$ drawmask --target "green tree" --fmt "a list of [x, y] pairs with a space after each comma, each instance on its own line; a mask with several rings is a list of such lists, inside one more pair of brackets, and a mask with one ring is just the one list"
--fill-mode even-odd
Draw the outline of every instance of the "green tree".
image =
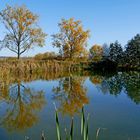
[[126, 55], [125, 59], [129, 64], [133, 65], [140, 66], [140, 34], [137, 34], [135, 37], [130, 40], [126, 46], [125, 57]]
[[113, 61], [119, 63], [122, 58], [123, 50], [121, 44], [120, 45], [118, 41], [114, 42], [116, 43], [111, 43], [110, 46], [109, 58]]
[[53, 39], [53, 46], [59, 48], [59, 52], [61, 55], [63, 57], [73, 59], [71, 58], [79, 57], [83, 56], [86, 52], [86, 49], [85, 49], [87, 42], [88, 37], [89, 39], [89, 30], [84, 31], [84, 30], [81, 24], [81, 21], [78, 20], [76, 21], [75, 22], [73, 18], [71, 18], [67, 20], [63, 19], [62, 20], [58, 25], [60, 29], [60, 32], [57, 34], [52, 35]]
[[0, 18], [3, 23], [4, 24], [7, 31], [5, 36], [3, 40], [2, 41], [1, 47], [3, 48], [7, 48], [11, 51], [17, 54], [18, 59], [19, 59], [21, 54], [22, 54], [28, 50], [33, 46], [38, 46], [43, 47], [45, 43], [45, 39], [46, 35], [47, 34], [43, 33], [42, 29], [38, 27], [37, 23], [38, 19], [38, 16], [34, 14], [24, 6], [18, 7], [14, 6], [16, 7], [7, 6], [5, 9], [0, 12]]

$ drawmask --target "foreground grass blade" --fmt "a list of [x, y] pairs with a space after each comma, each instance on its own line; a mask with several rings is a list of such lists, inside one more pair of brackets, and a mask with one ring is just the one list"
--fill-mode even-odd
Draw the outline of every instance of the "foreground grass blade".
[[42, 131], [41, 136], [41, 140], [46, 140], [45, 137], [44, 131]]
[[88, 113], [87, 121], [86, 134], [86, 140], [88, 140], [88, 125], [89, 119], [89, 115]]
[[57, 140], [61, 140], [60, 129], [59, 123], [58, 114], [57, 109], [55, 114], [57, 115], [55, 115], [56, 123], [57, 135]]
[[88, 130], [89, 132], [88, 127], [89, 115], [88, 113], [87, 120], [85, 121], [84, 119], [84, 131], [83, 134], [84, 132], [83, 137], [84, 140], [88, 140]]
[[96, 134], [96, 140], [98, 140], [98, 137], [100, 132], [100, 128], [98, 128]]
[[84, 107], [82, 107], [81, 120], [81, 135], [83, 135], [84, 128], [85, 124], [85, 120], [84, 111]]
[[69, 140], [69, 137], [67, 133], [67, 129], [65, 127], [65, 130], [66, 140]]
[[70, 133], [70, 140], [73, 140], [74, 126], [74, 121], [72, 116], [71, 126]]
[[88, 125], [87, 123], [86, 132], [86, 140], [88, 140]]
[[84, 126], [84, 130], [83, 134], [84, 140], [86, 140], [86, 122]]

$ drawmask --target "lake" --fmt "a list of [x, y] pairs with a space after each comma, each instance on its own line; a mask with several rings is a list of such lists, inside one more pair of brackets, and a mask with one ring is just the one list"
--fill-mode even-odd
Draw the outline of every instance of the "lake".
[[88, 123], [89, 127], [89, 140], [135, 140], [140, 140], [140, 72], [119, 72], [112, 74], [93, 73], [91, 74], [85, 72], [81, 73], [66, 73], [61, 74], [53, 73], [45, 73], [38, 75], [27, 75], [21, 78], [17, 77], [19, 76], [0, 77], [0, 140], [24, 140], [27, 135], [31, 140], [39, 140], [41, 136], [43, 130], [47, 139], [48, 140], [57, 140], [56, 134], [55, 111], [55, 105], [59, 113], [58, 114], [60, 123], [62, 138], [65, 139], [65, 135], [69, 132], [72, 116], [74, 119], [74, 140], [81, 140], [81, 130], [80, 126], [81, 120], [81, 111], [83, 106], [86, 119], [88, 115], [89, 117]]

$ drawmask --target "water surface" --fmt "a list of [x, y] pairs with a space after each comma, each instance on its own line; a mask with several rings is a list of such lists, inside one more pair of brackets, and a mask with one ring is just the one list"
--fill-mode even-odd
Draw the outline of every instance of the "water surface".
[[74, 140], [81, 140], [80, 132], [81, 110], [84, 105], [85, 114], [87, 117], [90, 113], [89, 126], [89, 139], [91, 140], [96, 139], [96, 132], [100, 127], [100, 131], [98, 139], [101, 140], [140, 140], [140, 73], [136, 72], [119, 72], [115, 74], [82, 74], [84, 73], [78, 74], [40, 74], [40, 76], [36, 75], [25, 75], [22, 79], [17, 77], [11, 76], [8, 78], [0, 77], [0, 140], [24, 140], [26, 135], [33, 140], [39, 140], [43, 130], [48, 140], [53, 140], [57, 139], [56, 136], [55, 111], [54, 102], [59, 112], [59, 117], [60, 121], [61, 131], [64, 139], [65, 137], [65, 130], [69, 130], [72, 116], [74, 119]]

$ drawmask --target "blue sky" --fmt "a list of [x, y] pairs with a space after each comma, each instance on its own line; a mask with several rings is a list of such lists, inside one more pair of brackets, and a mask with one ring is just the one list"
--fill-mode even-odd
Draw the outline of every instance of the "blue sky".
[[[0, 0], [0, 10], [4, 9], [6, 5], [6, 4], [11, 5], [25, 5], [33, 12], [39, 15], [40, 16], [39, 25], [48, 35], [46, 39], [46, 44], [47, 45], [42, 48], [35, 47], [31, 50], [24, 54], [23, 56], [32, 56], [38, 53], [41, 53], [49, 51], [57, 51], [57, 49], [53, 48], [51, 44], [52, 40], [50, 35], [58, 32], [58, 27], [57, 25], [59, 21], [63, 18], [67, 19], [73, 16], [76, 20], [79, 19], [81, 20], [85, 29], [90, 29], [91, 33], [90, 31], [91, 36], [88, 42], [88, 49], [94, 44], [100, 44], [113, 42], [117, 40], [124, 45], [135, 35], [140, 32], [140, 0]], [[15, 56], [15, 54], [5, 49], [0, 51], [0, 56]], [[4, 34], [5, 30], [2, 24], [0, 22], [0, 41], [4, 36]]]

